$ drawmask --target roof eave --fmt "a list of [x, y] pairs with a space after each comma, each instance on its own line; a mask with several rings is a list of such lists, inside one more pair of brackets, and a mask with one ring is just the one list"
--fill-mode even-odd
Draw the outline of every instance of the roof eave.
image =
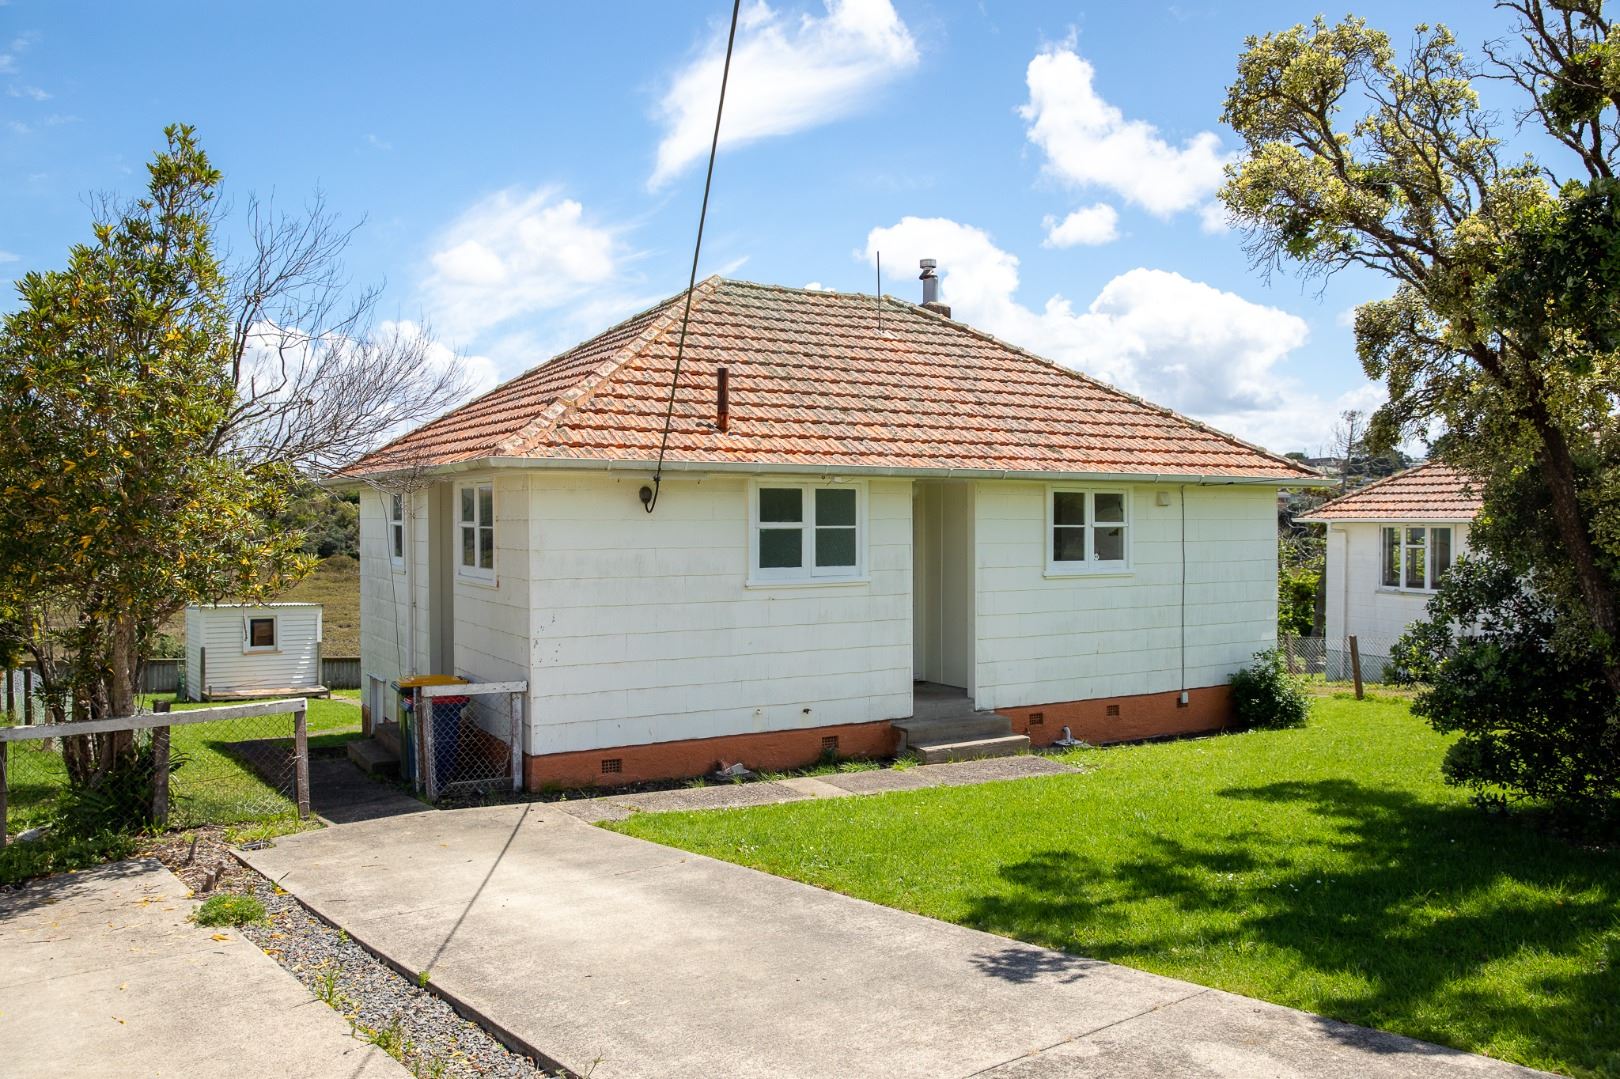
[[[1204, 473], [1079, 471], [942, 467], [934, 468], [775, 462], [710, 462], [666, 460], [661, 468], [667, 473], [728, 473], [748, 475], [843, 475], [877, 477], [906, 477], [998, 479], [1070, 482], [1077, 481], [1168, 483], [1211, 485], [1260, 486], [1279, 488], [1318, 488], [1338, 482], [1329, 477], [1293, 476], [1233, 476]], [[495, 468], [651, 473], [657, 466], [656, 461], [549, 457], [484, 456], [440, 465], [347, 477], [344, 486], [351, 488], [371, 483], [387, 484], [389, 475], [452, 475]]]

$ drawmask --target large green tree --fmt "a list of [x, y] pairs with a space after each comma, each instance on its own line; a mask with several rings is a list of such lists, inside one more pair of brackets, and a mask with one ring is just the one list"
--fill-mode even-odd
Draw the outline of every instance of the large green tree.
[[[189, 602], [235, 596], [253, 599], [275, 593], [307, 569], [300, 536], [268, 525], [283, 508], [293, 475], [285, 465], [216, 452], [218, 433], [235, 408], [227, 290], [213, 248], [211, 224], [219, 177], [187, 126], [167, 128], [167, 147], [151, 161], [146, 195], [94, 225], [93, 241], [73, 247], [64, 270], [27, 274], [17, 285], [22, 303], [0, 329], [0, 616], [8, 645], [33, 656], [55, 720], [127, 715], [135, 711], [140, 656], [159, 624]], [[74, 782], [93, 785], [131, 745], [127, 736], [70, 739], [67, 762]]]
[[[1600, 0], [1506, 0], [1498, 5], [1515, 33], [1471, 59], [1443, 26], [1418, 26], [1406, 55], [1398, 56], [1387, 35], [1357, 18], [1311, 24], [1248, 39], [1223, 114], [1244, 142], [1221, 196], [1258, 264], [1326, 275], [1351, 267], [1370, 268], [1391, 281], [1391, 297], [1360, 306], [1356, 320], [1357, 350], [1368, 375], [1386, 382], [1390, 401], [1374, 416], [1370, 440], [1387, 445], [1415, 435], [1437, 435], [1434, 451], [1475, 478], [1486, 501], [1472, 542], [1528, 578], [1596, 652], [1611, 699], [1620, 693], [1620, 464], [1615, 413], [1620, 390], [1620, 186], [1620, 40], [1611, 45]], [[1477, 86], [1489, 76], [1518, 97], [1519, 117], [1554, 140], [1545, 160], [1511, 152], [1502, 143], [1517, 128], [1480, 103]]]

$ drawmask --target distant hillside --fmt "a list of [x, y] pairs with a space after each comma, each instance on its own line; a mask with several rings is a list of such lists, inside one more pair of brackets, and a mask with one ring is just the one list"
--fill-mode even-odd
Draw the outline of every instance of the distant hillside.
[[327, 656], [359, 656], [360, 610], [360, 583], [359, 562], [354, 558], [340, 554], [323, 559], [311, 576], [277, 599], [287, 602], [309, 602], [322, 604], [324, 633], [323, 654]]

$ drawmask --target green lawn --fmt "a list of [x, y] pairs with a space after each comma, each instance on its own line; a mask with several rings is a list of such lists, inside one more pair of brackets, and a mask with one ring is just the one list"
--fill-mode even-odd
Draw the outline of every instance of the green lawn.
[[[282, 739], [290, 754], [292, 720], [290, 714], [172, 727], [171, 752], [184, 759], [171, 778], [171, 826], [186, 827], [201, 824], [234, 824], [293, 816], [295, 806], [229, 749], [229, 743], [260, 739]], [[11, 748], [9, 762], [10, 800], [7, 827], [13, 833], [49, 820], [58, 794], [67, 783], [61, 755], [48, 742], [19, 742]], [[310, 700], [306, 719], [311, 751], [338, 749], [359, 733], [360, 710], [355, 705], [336, 700]], [[176, 711], [218, 706], [195, 703], [175, 704]], [[171, 699], [170, 693], [146, 700]]]
[[1405, 701], [1338, 698], [1318, 702], [1309, 728], [1074, 753], [1085, 774], [719, 812], [639, 815], [611, 828], [964, 925], [1518, 1062], [1579, 1075], [1620, 1075], [1620, 852], [1566, 844], [1522, 820], [1483, 816], [1438, 776], [1445, 741], [1409, 714]]

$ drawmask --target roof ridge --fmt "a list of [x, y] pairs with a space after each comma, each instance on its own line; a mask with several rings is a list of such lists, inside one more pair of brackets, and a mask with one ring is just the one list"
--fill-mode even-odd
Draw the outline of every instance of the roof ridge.
[[1307, 511], [1313, 515], [1371, 492], [1398, 479], [1402, 479], [1436, 466], [1444, 466], [1444, 462], [1432, 458], [1363, 485], [1355, 490], [1346, 492]]
[[[681, 312], [676, 309], [688, 290], [682, 290], [661, 303], [617, 324], [614, 329], [663, 306], [670, 309], [655, 319], [633, 339], [621, 346], [589, 373], [563, 391], [521, 428], [494, 444], [493, 455], [504, 456], [538, 440], [561, 425], [569, 415], [590, 401], [602, 386], [680, 320]], [[724, 279], [712, 274], [691, 289], [694, 307], [714, 294]], [[609, 333], [611, 329], [582, 343], [586, 344]]]
[[1125, 390], [1092, 375], [1041, 356], [972, 325], [949, 317], [926, 307], [885, 294], [882, 299], [902, 306], [918, 314], [941, 321], [952, 327], [1011, 351], [1027, 359], [1107, 392], [1115, 394], [1151, 411], [1170, 417], [1219, 438], [1287, 466], [1305, 476], [1321, 476], [1325, 473], [1221, 430]]

